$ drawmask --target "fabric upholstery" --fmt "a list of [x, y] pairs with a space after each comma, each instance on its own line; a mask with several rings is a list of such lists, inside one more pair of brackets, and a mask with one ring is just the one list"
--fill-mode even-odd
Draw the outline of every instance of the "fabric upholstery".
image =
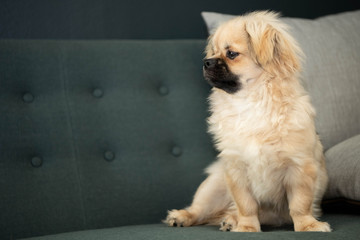
[[202, 240], [216, 240], [220, 239], [227, 240], [250, 239], [255, 239], [260, 240], [264, 239], [268, 240], [291, 239], [324, 239], [322, 240], [335, 239], [341, 240], [346, 239], [357, 239], [360, 233], [358, 215], [344, 214], [340, 215], [336, 214], [328, 214], [322, 218], [330, 223], [334, 231], [330, 233], [318, 233], [294, 232], [292, 226], [284, 226], [279, 228], [275, 228], [267, 226], [263, 226], [263, 232], [259, 233], [243, 233], [223, 232], [218, 230], [218, 226], [201, 226], [185, 228], [178, 228], [168, 227], [163, 224], [155, 224], [143, 225], [127, 226], [115, 228], [67, 233], [42, 237], [32, 239], [47, 240], [96, 240], [100, 239], [105, 240], [113, 240], [117, 239], [126, 240], [166, 240], [170, 239], [175, 240], [191, 240], [195, 239]]
[[0, 45], [0, 129], [0, 194], [0, 239], [6, 239], [33, 236], [77, 230], [147, 223], [159, 223], [165, 216], [168, 209], [183, 207], [190, 202], [197, 187], [204, 178], [203, 169], [214, 160], [216, 155], [206, 128], [208, 85], [202, 78], [202, 54], [205, 44], [205, 40], [176, 41], [57, 41], [1, 40]]
[[328, 172], [332, 172], [329, 176], [329, 187], [325, 198], [337, 198], [344, 197], [351, 200], [359, 200], [360, 198], [360, 135], [357, 135], [340, 143], [329, 149], [326, 153], [327, 166]]

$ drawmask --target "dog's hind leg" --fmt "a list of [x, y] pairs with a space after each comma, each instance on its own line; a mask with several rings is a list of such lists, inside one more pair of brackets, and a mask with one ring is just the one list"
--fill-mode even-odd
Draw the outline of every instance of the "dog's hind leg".
[[191, 206], [181, 210], [173, 210], [169, 211], [167, 217], [164, 221], [167, 225], [177, 227], [185, 227], [194, 225], [209, 224], [215, 225], [220, 224], [224, 213], [227, 209], [231, 203], [231, 198], [227, 190], [222, 172], [217, 171], [210, 174], [202, 183], [197, 190], [192, 203]]

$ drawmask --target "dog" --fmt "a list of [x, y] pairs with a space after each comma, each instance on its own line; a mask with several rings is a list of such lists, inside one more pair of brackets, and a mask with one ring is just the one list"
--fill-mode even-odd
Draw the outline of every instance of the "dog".
[[210, 108], [209, 129], [219, 153], [217, 161], [205, 169], [208, 176], [197, 189], [191, 206], [181, 210], [169, 210], [165, 223], [170, 226], [184, 227], [203, 224], [220, 225], [220, 230], [238, 232], [260, 232], [262, 224], [271, 225], [294, 224], [294, 231], [314, 231], [327, 232], [331, 231], [330, 224], [316, 220], [321, 214], [320, 204], [328, 182], [322, 145], [316, 132], [314, 123], [315, 111], [306, 92], [299, 79], [303, 54], [298, 44], [288, 32], [288, 27], [279, 19], [279, 14], [269, 11], [257, 11], [237, 17], [219, 26], [213, 35], [209, 37], [205, 52], [203, 71], [204, 77], [213, 88], [209, 97]]

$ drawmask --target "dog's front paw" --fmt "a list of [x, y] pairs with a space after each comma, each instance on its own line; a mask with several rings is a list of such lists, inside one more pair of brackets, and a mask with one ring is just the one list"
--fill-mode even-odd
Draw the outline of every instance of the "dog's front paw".
[[259, 222], [256, 216], [254, 217], [248, 217], [246, 218], [242, 217], [239, 222], [236, 215], [229, 215], [228, 217], [223, 220], [220, 226], [220, 230], [222, 231], [241, 232], [259, 232], [261, 231]]
[[175, 210], [168, 211], [168, 215], [166, 219], [163, 222], [169, 226], [176, 227], [187, 227], [192, 225], [193, 223], [193, 219], [191, 214], [186, 210], [177, 210], [173, 209]]
[[319, 232], [331, 232], [331, 230], [330, 225], [326, 222], [315, 221], [307, 225], [302, 226], [301, 228], [296, 230], [297, 231], [302, 231]]
[[251, 225], [241, 225], [237, 226], [238, 227], [232, 229], [231, 231], [234, 232], [259, 232], [261, 231], [259, 227]]
[[237, 226], [237, 222], [233, 216], [230, 216], [226, 218], [221, 222], [220, 227], [219, 231], [220, 230], [225, 232], [226, 231], [232, 231], [233, 228]]

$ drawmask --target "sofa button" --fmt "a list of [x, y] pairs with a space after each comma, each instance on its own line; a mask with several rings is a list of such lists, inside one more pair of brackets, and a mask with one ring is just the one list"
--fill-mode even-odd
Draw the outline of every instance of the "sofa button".
[[99, 98], [101, 98], [104, 94], [103, 90], [99, 88], [95, 88], [93, 91], [93, 93], [92, 93], [94, 97]]
[[182, 155], [182, 149], [178, 146], [173, 146], [173, 149], [172, 147], [171, 152], [174, 157], [178, 157]]
[[42, 162], [43, 162], [42, 158], [38, 157], [39, 156], [35, 156], [33, 157], [32, 157], [31, 161], [31, 165], [34, 167], [38, 168], [38, 167], [42, 166]]
[[158, 90], [158, 91], [160, 95], [164, 96], [168, 95], [169, 91], [168, 87], [164, 85], [161, 85]]
[[30, 93], [28, 92], [24, 94], [23, 97], [23, 101], [27, 103], [30, 103], [34, 101], [34, 96]]
[[105, 160], [109, 161], [113, 161], [115, 158], [115, 153], [111, 151], [106, 151], [105, 150], [104, 155]]

